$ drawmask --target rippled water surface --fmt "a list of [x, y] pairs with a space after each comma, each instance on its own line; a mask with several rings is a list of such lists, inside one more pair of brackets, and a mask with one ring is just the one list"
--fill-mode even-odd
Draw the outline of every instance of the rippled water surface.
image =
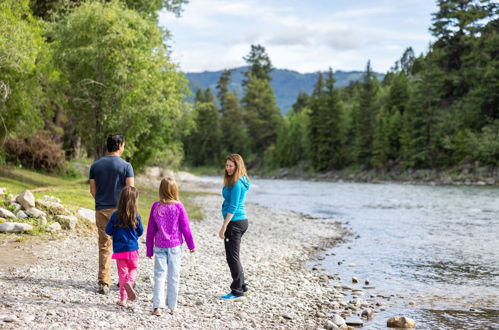
[[[322, 262], [322, 266], [342, 277], [342, 284], [351, 284], [351, 277], [356, 276], [363, 283], [366, 278], [375, 289], [364, 290], [369, 294], [380, 294], [386, 298], [377, 298], [387, 310], [378, 312], [371, 321], [366, 323], [365, 328], [384, 328], [388, 317], [400, 315], [412, 317], [420, 329], [499, 329], [499, 187], [429, 186], [392, 184], [369, 184], [314, 182], [287, 180], [253, 180], [249, 201], [267, 206], [291, 210], [342, 221], [355, 233], [346, 243], [329, 251]], [[357, 267], [347, 267], [354, 262]]]

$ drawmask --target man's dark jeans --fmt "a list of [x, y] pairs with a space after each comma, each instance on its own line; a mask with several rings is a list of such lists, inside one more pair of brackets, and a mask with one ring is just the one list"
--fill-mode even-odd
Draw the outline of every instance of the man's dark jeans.
[[236, 296], [243, 296], [244, 292], [248, 290], [246, 283], [245, 284], [243, 269], [240, 260], [240, 245], [242, 237], [248, 228], [248, 220], [238, 220], [236, 221], [230, 221], [225, 232], [225, 238], [224, 242], [227, 262], [230, 269], [231, 275], [233, 280], [231, 286], [231, 293]]

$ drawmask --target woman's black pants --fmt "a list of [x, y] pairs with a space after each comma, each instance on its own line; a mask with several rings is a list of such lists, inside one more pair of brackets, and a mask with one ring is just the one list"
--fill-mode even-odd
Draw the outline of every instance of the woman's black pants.
[[248, 289], [244, 279], [243, 269], [240, 260], [240, 245], [242, 237], [248, 228], [248, 220], [237, 220], [235, 221], [230, 221], [225, 232], [225, 237], [224, 242], [227, 262], [230, 269], [231, 275], [233, 280], [230, 286], [231, 293], [236, 296], [243, 296]]

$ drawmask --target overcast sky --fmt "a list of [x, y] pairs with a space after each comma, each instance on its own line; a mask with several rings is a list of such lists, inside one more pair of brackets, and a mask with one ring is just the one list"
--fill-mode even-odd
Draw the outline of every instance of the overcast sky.
[[167, 43], [171, 46], [173, 60], [180, 65], [181, 71], [190, 72], [210, 71], [241, 66], [245, 64], [242, 57], [248, 54], [251, 44], [262, 44], [266, 49], [275, 68], [296, 70], [303, 73], [308, 72], [323, 71], [331, 67], [335, 70], [363, 70], [369, 58], [375, 71], [385, 72], [398, 60], [406, 47], [412, 46], [417, 55], [426, 52], [432, 37], [428, 29], [431, 23], [431, 14], [437, 10], [434, 0], [191, 0], [184, 8], [182, 16], [178, 18], [169, 13], [160, 12], [160, 24], [171, 32], [173, 38]]

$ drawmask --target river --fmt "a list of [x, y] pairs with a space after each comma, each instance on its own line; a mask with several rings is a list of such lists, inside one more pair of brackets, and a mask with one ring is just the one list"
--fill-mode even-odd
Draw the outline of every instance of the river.
[[252, 179], [252, 187], [247, 200], [265, 206], [295, 211], [342, 222], [355, 233], [347, 242], [326, 252], [320, 266], [341, 277], [341, 284], [352, 285], [351, 279], [354, 275], [361, 282], [356, 286], [361, 287], [367, 278], [374, 289], [365, 290], [368, 295], [382, 295], [376, 298], [383, 304], [371, 320], [367, 321], [365, 328], [382, 329], [386, 327], [386, 320], [392, 316], [407, 316], [415, 319], [418, 329], [499, 329], [499, 188], [470, 186], [428, 186], [422, 185], [316, 182], [293, 180]]

